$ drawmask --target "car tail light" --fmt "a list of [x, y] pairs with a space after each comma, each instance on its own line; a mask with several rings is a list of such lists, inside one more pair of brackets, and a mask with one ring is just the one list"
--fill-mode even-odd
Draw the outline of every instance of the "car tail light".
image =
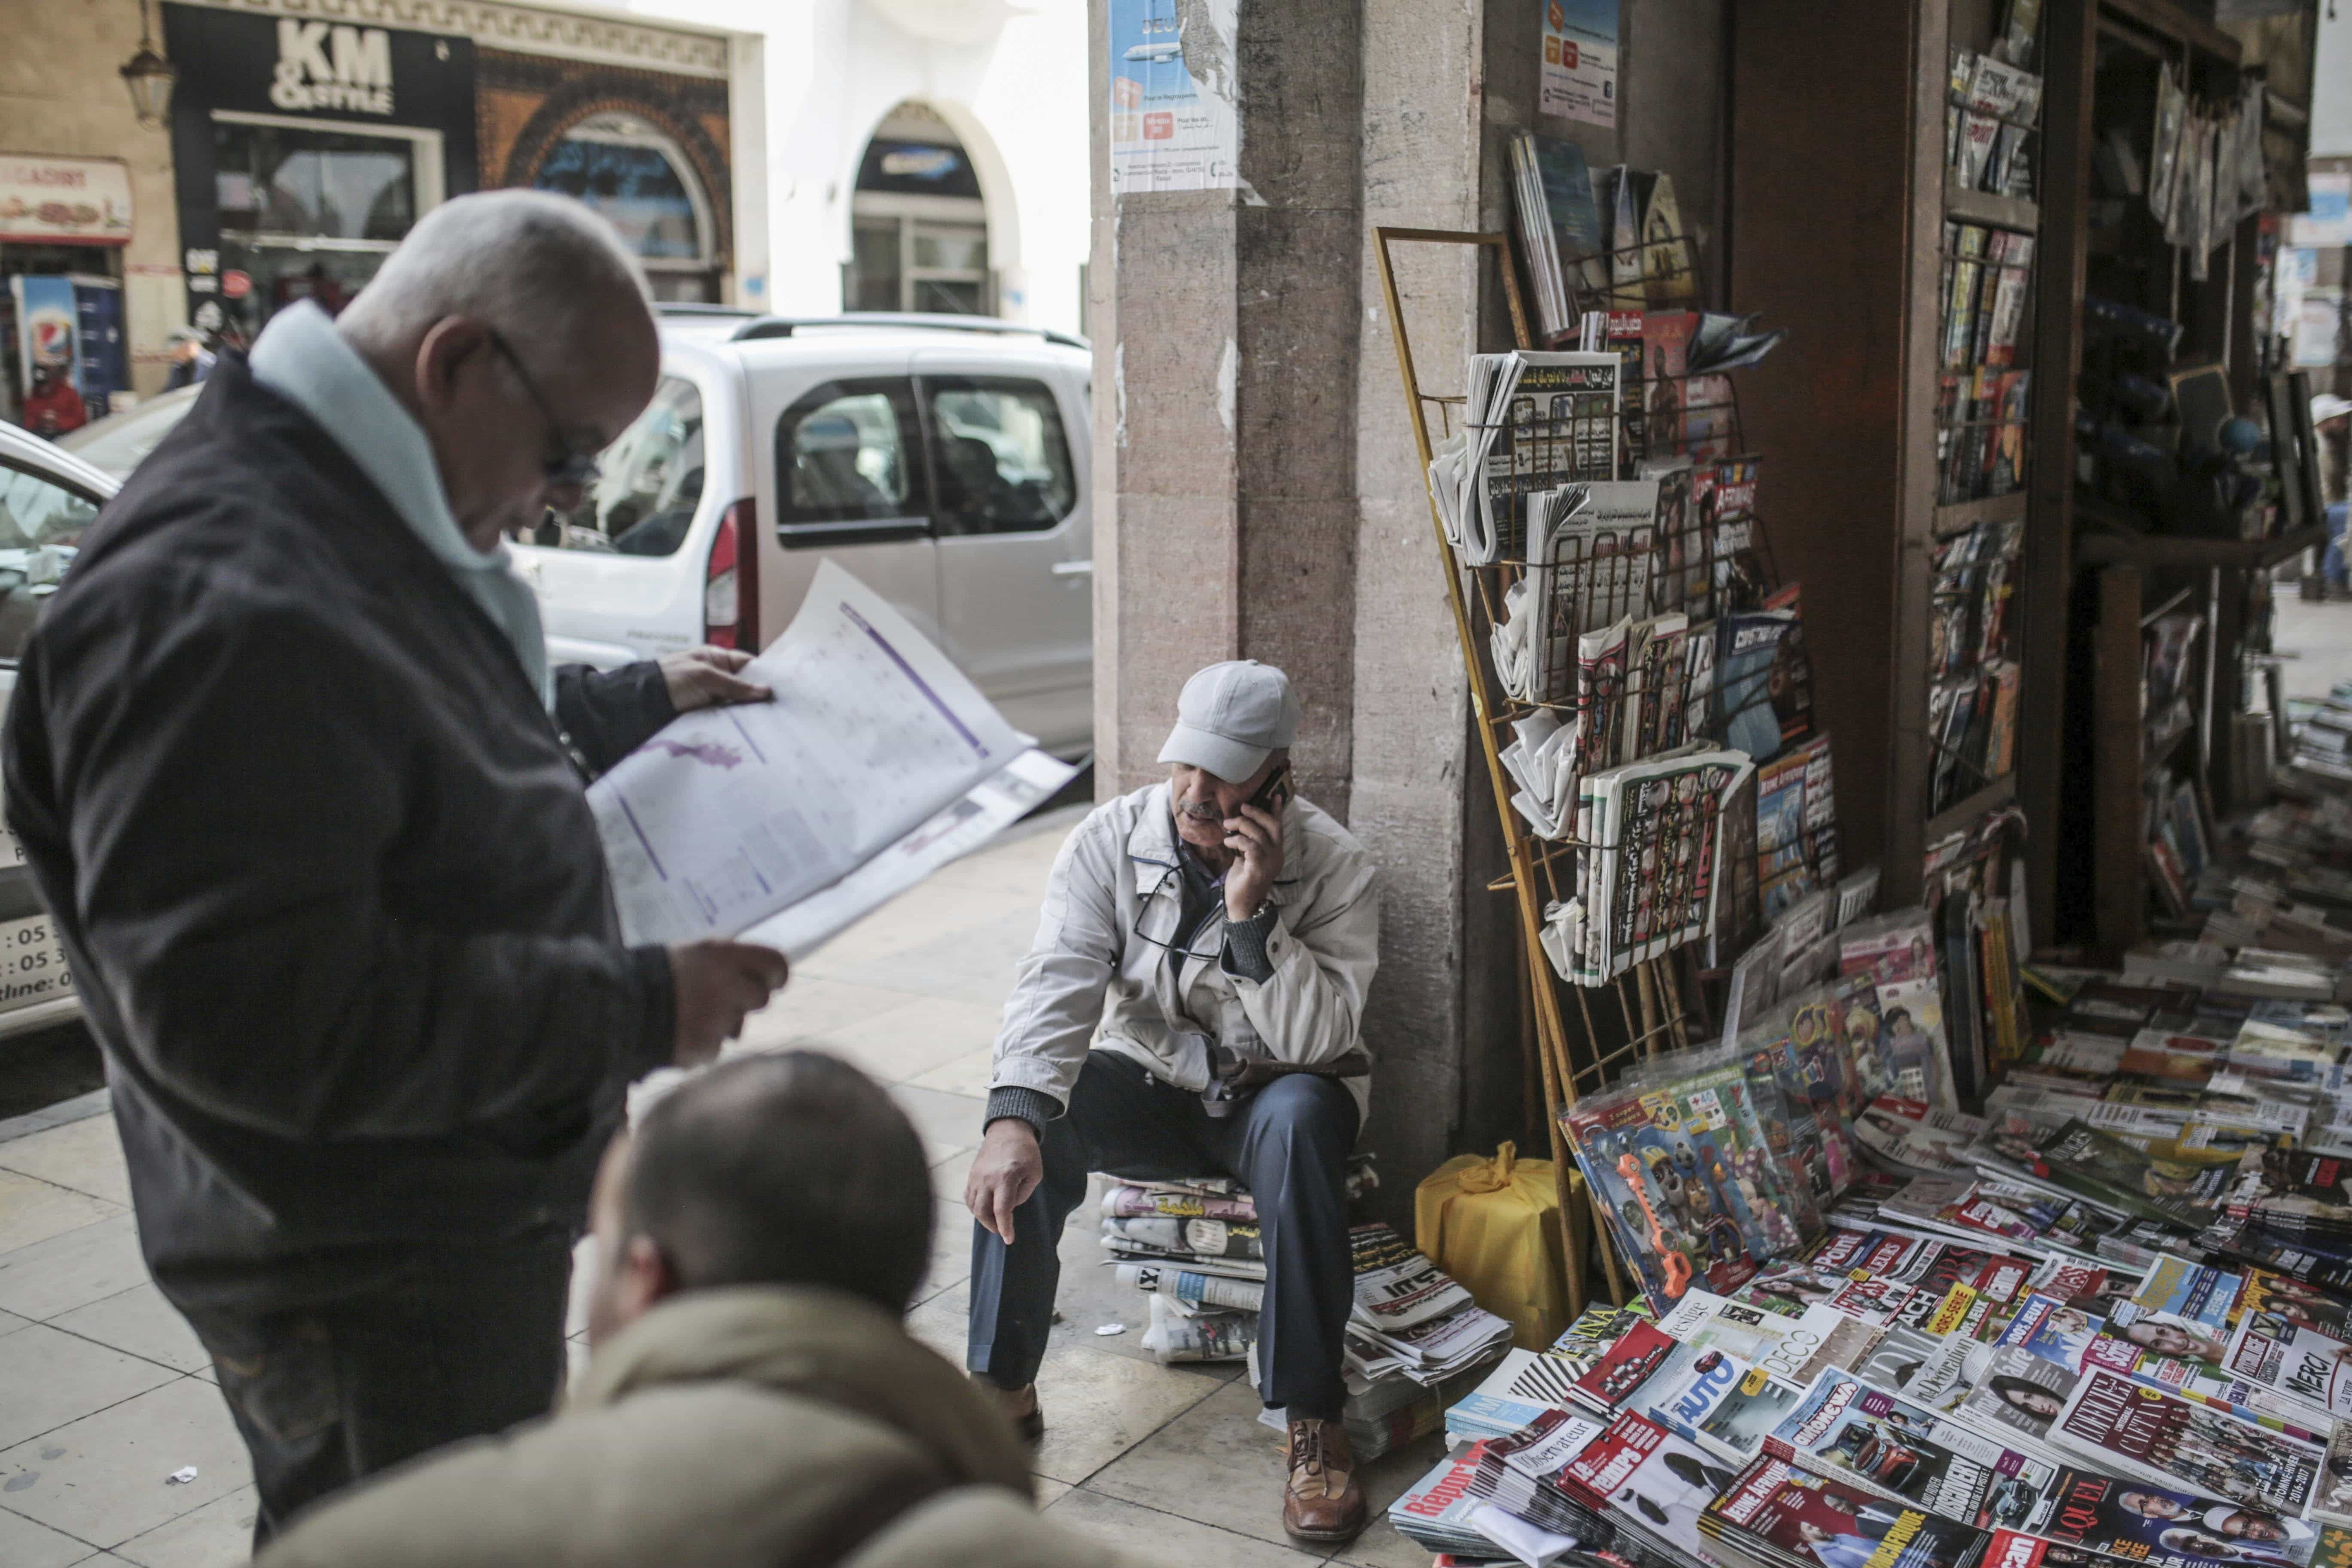
[[704, 640], [711, 646], [759, 652], [756, 502], [747, 498], [728, 508], [714, 536], [707, 563], [704, 596], [705, 625]]

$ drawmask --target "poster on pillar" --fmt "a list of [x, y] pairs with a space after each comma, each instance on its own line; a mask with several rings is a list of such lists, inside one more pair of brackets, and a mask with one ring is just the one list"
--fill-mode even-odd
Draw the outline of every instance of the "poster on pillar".
[[1604, 127], [1616, 126], [1620, 0], [1545, 0], [1539, 100], [1540, 112]]
[[1235, 41], [1238, 0], [1108, 0], [1110, 187], [1115, 197], [1153, 192], [1234, 189], [1239, 185]]

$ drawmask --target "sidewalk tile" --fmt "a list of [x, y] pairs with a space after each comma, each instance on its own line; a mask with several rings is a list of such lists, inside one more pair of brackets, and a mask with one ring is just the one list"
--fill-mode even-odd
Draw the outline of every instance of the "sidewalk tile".
[[147, 1568], [230, 1568], [248, 1563], [257, 1507], [257, 1493], [249, 1484], [116, 1547], [115, 1556]]
[[126, 1212], [124, 1205], [9, 1171], [0, 1169], [0, 1253], [17, 1250]]
[[928, 1162], [934, 1166], [954, 1153], [977, 1147], [981, 1142], [985, 1101], [982, 1098], [948, 1094], [902, 1084], [889, 1087], [890, 1095], [910, 1119], [924, 1140]]
[[[0, 1453], [0, 1503], [58, 1530], [111, 1549], [250, 1484], [247, 1454], [216, 1387], [200, 1380], [184, 1377]], [[39, 1479], [11, 1494], [5, 1489], [18, 1474], [37, 1472]], [[169, 1485], [168, 1477], [190, 1465], [199, 1471], [194, 1481]]]
[[797, 973], [766, 1007], [746, 1018], [742, 1037], [727, 1047], [728, 1054], [767, 1048], [854, 1024], [908, 1004], [919, 994], [910, 990], [855, 984]]
[[1257, 1423], [1261, 1402], [1254, 1387], [1230, 1383], [1139, 1443], [1086, 1483], [1087, 1489], [1281, 1545], [1289, 1542], [1281, 1528], [1280, 1507], [1286, 1472], [1281, 1449], [1282, 1435]]
[[893, 1009], [793, 1042], [845, 1058], [884, 1083], [902, 1083], [967, 1054], [992, 1047], [1002, 1018], [997, 1009], [950, 998], [919, 996]]
[[1216, 1528], [1108, 1497], [1081, 1487], [1066, 1495], [1048, 1509], [1045, 1516], [1075, 1531], [1150, 1563], [1216, 1564], [1218, 1568], [1295, 1568], [1321, 1560], [1319, 1555]]
[[[40, 1324], [0, 1337], [0, 1447], [21, 1443], [177, 1379], [173, 1370]], [[16, 1506], [16, 1497], [10, 1496], [5, 1506]]]
[[[908, 1080], [914, 1086], [947, 1093], [985, 1099], [993, 1079], [993, 1041], [989, 1044], [952, 1058]], [[996, 1018], [1001, 1016], [992, 1008], [990, 1016]], [[956, 1005], [970, 1006], [977, 1004], [961, 1003]]]
[[61, 1568], [88, 1560], [93, 1549], [87, 1543], [0, 1507], [0, 1562], [11, 1568]]
[[210, 1366], [210, 1357], [186, 1320], [149, 1283], [76, 1309], [48, 1321], [54, 1327], [187, 1373]]
[[131, 1201], [124, 1157], [111, 1114], [87, 1118], [0, 1145], [0, 1169], [26, 1174], [127, 1207]]
[[149, 1277], [140, 1251], [134, 1216], [123, 1214], [13, 1251], [0, 1253], [0, 1310], [37, 1320], [50, 1317], [146, 1282]]
[[1039, 1395], [1048, 1426], [1032, 1468], [1039, 1474], [1075, 1484], [1082, 1482], [1219, 1387], [1215, 1382], [1179, 1370], [1101, 1352], [1087, 1345], [1049, 1346], [1038, 1377]]

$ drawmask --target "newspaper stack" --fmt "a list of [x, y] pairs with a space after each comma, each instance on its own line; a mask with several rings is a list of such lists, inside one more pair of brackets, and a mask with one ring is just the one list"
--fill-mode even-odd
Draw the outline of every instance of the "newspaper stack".
[[[1255, 1340], [1266, 1273], [1254, 1197], [1232, 1178], [1204, 1177], [1181, 1182], [1121, 1183], [1110, 1186], [1102, 1202], [1102, 1244], [1121, 1284], [1146, 1292], [1151, 1319], [1141, 1342], [1161, 1363], [1244, 1360]], [[1378, 1177], [1370, 1154], [1351, 1155], [1346, 1184], [1351, 1200], [1377, 1187]]]

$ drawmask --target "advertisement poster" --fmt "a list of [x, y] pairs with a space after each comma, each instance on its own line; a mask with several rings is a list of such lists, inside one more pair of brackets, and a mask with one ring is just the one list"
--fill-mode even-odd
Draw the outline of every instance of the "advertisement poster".
[[1152, 192], [1233, 189], [1238, 185], [1235, 62], [1237, 0], [1210, 0], [1180, 7], [1179, 0], [1109, 0], [1109, 73], [1110, 181], [1114, 196]]
[[68, 277], [20, 275], [10, 279], [17, 319], [20, 395], [30, 391], [31, 368], [37, 360], [65, 364], [71, 377], [79, 366], [79, 307], [74, 284]]
[[1541, 112], [1604, 127], [1615, 127], [1620, 0], [1546, 0], [1538, 107]]

